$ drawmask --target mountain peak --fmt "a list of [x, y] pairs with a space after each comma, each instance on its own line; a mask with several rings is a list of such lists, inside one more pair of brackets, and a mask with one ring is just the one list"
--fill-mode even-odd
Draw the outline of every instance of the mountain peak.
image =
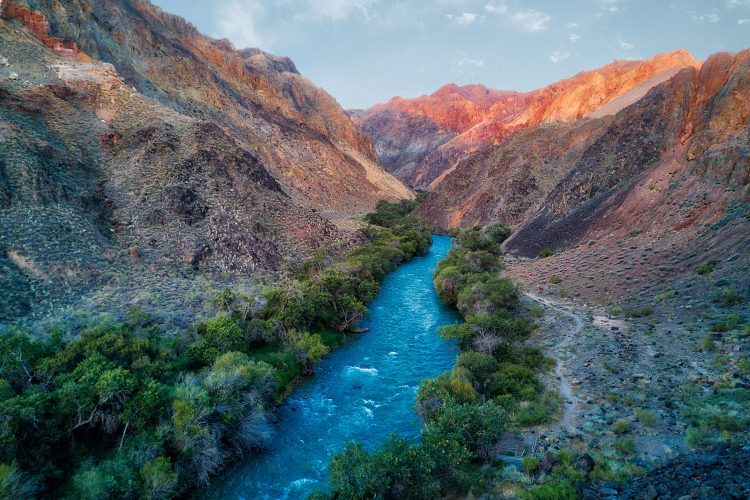
[[[480, 84], [460, 86], [454, 83], [445, 85], [432, 94], [412, 99], [399, 98], [356, 114], [355, 118], [367, 132], [373, 135], [382, 160], [386, 156], [385, 166], [393, 172], [406, 165], [410, 166], [407, 173], [401, 169], [402, 179], [421, 187], [428, 186], [456, 163], [455, 159], [464, 156], [465, 148], [473, 149], [489, 143], [500, 141], [514, 131], [544, 123], [567, 122], [587, 118], [599, 118], [615, 114], [641, 99], [654, 87], [673, 77], [685, 68], [699, 69], [702, 65], [685, 49], [658, 54], [646, 60], [617, 60], [599, 68], [581, 72], [571, 77], [530, 92], [524, 93], [492, 89]], [[433, 133], [434, 127], [445, 127], [455, 134], [454, 138], [434, 144], [418, 134]], [[394, 144], [401, 144], [405, 152], [402, 162], [396, 153], [384, 155], [386, 145], [390, 148]], [[414, 165], [415, 149], [425, 149], [415, 156], [430, 165]], [[408, 126], [397, 125], [396, 121], [406, 122], [420, 119]], [[403, 135], [414, 135], [414, 144]]]

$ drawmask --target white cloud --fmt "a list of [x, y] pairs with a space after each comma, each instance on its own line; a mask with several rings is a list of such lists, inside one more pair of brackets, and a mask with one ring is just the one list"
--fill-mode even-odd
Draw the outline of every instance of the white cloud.
[[554, 51], [550, 56], [550, 60], [555, 64], [566, 59], [570, 57], [570, 53], [565, 51]]
[[445, 16], [452, 22], [460, 26], [467, 26], [472, 24], [478, 20], [478, 17], [475, 13], [466, 12], [459, 15], [453, 15], [449, 14]]
[[470, 66], [477, 67], [483, 67], [486, 61], [479, 59], [474, 59], [462, 58], [457, 60], [456, 61], [456, 65], [460, 67], [466, 67]]
[[499, 4], [486, 4], [484, 7], [487, 12], [491, 14], [506, 14], [508, 11], [508, 6], [503, 3]]
[[568, 38], [571, 43], [576, 43], [581, 37], [581, 36], [575, 33], [571, 33]]
[[599, 0], [600, 5], [599, 9], [603, 12], [607, 12], [612, 13], [617, 12], [623, 9], [620, 4], [622, 0]]
[[481, 59], [472, 58], [462, 51], [456, 51], [457, 58], [453, 60], [453, 65], [450, 71], [455, 75], [468, 76], [475, 76], [475, 71], [485, 66], [485, 61]]
[[215, 37], [220, 38], [227, 38], [241, 47], [255, 47], [268, 48], [269, 43], [258, 31], [257, 26], [257, 22], [263, 13], [263, 7], [261, 2], [253, 0], [244, 2], [233, 1], [220, 7], [217, 12], [216, 31]]
[[490, 14], [499, 15], [504, 17], [521, 29], [530, 32], [538, 32], [548, 29], [550, 23], [551, 17], [543, 12], [531, 9], [512, 12], [503, 1], [502, 3], [489, 3], [484, 6], [486, 12]]
[[728, 0], [727, 3], [727, 7], [731, 8], [742, 7], [746, 7], [750, 6], [750, 0]]
[[368, 8], [375, 4], [377, 0], [306, 0], [307, 6], [314, 15], [318, 17], [334, 21], [338, 21], [347, 19], [353, 15], [359, 14], [368, 17]]
[[575, 22], [570, 22], [565, 25], [567, 29], [573, 29], [579, 27], [579, 24]]
[[526, 10], [517, 12], [511, 16], [512, 22], [523, 30], [531, 32], [539, 32], [548, 29], [551, 18], [550, 16], [535, 10]]
[[618, 43], [619, 47], [623, 50], [631, 50], [635, 48], [635, 45], [632, 44], [625, 41], [620, 37], [618, 37]]
[[737, 22], [737, 24], [742, 25], [750, 25], [750, 19], [746, 18], [742, 18], [744, 19], [739, 19]]
[[695, 14], [692, 16], [693, 20], [699, 23], [704, 23], [715, 24], [719, 22], [721, 18], [718, 14], [714, 12], [715, 13], [701, 14]]

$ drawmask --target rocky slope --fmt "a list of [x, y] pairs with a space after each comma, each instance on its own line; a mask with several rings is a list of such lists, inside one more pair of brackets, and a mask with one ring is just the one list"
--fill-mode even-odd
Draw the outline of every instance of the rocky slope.
[[[708, 59], [700, 69], [688, 68], [648, 92], [643, 98], [613, 116], [537, 126], [512, 134], [499, 144], [488, 146], [463, 161], [435, 188], [420, 212], [440, 227], [468, 226], [500, 220], [517, 227], [507, 249], [523, 257], [535, 257], [545, 248], [557, 253], [553, 258], [518, 262], [514, 271], [528, 283], [545, 286], [553, 273], [566, 280], [566, 289], [590, 300], [613, 300], [638, 294], [656, 296], [666, 281], [695, 279], [695, 270], [709, 259], [725, 261], [718, 271], [738, 280], [750, 259], [744, 249], [750, 239], [750, 149], [749, 145], [750, 113], [746, 98], [750, 92], [750, 50], [735, 55], [720, 53]], [[735, 284], [745, 294], [746, 283]]]
[[300, 75], [290, 60], [252, 49], [238, 51], [228, 42], [207, 38], [182, 19], [162, 12], [145, 0], [122, 0], [90, 3], [77, 0], [5, 1], [0, 26], [0, 60], [7, 59], [0, 72], [0, 287], [11, 291], [0, 299], [0, 321], [24, 315], [40, 302], [54, 301], [68, 292], [80, 293], [111, 282], [114, 275], [187, 275], [231, 272], [245, 276], [291, 269], [318, 248], [346, 246], [352, 242], [349, 219], [372, 208], [378, 200], [412, 198], [411, 190], [380, 168], [370, 139], [358, 130], [332, 97]]
[[582, 118], [610, 116], [641, 98], [648, 90], [672, 77], [682, 69], [699, 67], [697, 61], [685, 50], [658, 55], [647, 61], [618, 61], [599, 69], [585, 72], [537, 90], [525, 93], [491, 90], [479, 85], [463, 87], [448, 84], [433, 95], [414, 99], [393, 98], [390, 102], [353, 114], [356, 122], [374, 138], [376, 149], [387, 169], [415, 187], [434, 188], [459, 161], [487, 145], [500, 142], [511, 133], [541, 124], [574, 121]]

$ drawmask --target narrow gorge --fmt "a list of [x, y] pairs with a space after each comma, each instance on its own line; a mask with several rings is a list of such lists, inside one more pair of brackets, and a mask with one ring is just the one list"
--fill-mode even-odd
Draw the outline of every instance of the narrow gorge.
[[750, 112], [750, 2], [739, 1], [651, 3], [626, 0], [515, 1], [279, 0], [0, 0], [0, 499], [70, 498], [394, 499], [750, 499]]

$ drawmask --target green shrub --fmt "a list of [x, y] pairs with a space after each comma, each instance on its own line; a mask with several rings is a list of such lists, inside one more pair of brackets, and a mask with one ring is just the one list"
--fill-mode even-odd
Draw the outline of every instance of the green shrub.
[[715, 347], [715, 342], [714, 335], [710, 334], [706, 334], [703, 338], [701, 345], [702, 349], [707, 352], [711, 352], [715, 350], [716, 346]]
[[740, 304], [744, 302], [743, 296], [736, 291], [728, 288], [725, 288], [720, 290], [713, 293], [711, 297], [711, 300], [713, 303], [722, 307], [731, 307]]
[[519, 497], [522, 500], [574, 500], [579, 497], [577, 489], [569, 483], [564, 481], [552, 480], [552, 481], [539, 485], [534, 486], [528, 490], [520, 492]]
[[466, 317], [483, 312], [496, 312], [502, 310], [508, 310], [513, 308], [519, 303], [520, 297], [520, 288], [510, 279], [505, 277], [493, 276], [482, 281], [478, 281], [459, 292], [457, 304], [458, 310]]
[[304, 373], [312, 373], [325, 354], [329, 353], [329, 349], [323, 342], [320, 335], [303, 332], [293, 332], [290, 337], [289, 344], [294, 351], [297, 358], [298, 363], [303, 366]]
[[0, 498], [11, 499], [35, 498], [38, 494], [39, 486], [36, 481], [32, 476], [28, 476], [19, 470], [15, 463], [0, 463]]
[[536, 471], [540, 463], [540, 459], [536, 457], [530, 456], [523, 456], [523, 462], [524, 472], [528, 474], [534, 474]]
[[708, 430], [704, 427], [698, 426], [689, 426], [686, 433], [686, 443], [693, 448], [697, 448], [703, 446], [709, 442], [710, 434]]
[[619, 419], [612, 424], [611, 429], [614, 433], [620, 435], [628, 433], [630, 430], [630, 424], [629, 420], [625, 419]]
[[678, 295], [678, 291], [671, 289], [673, 290], [668, 290], [659, 294], [657, 294], [654, 298], [654, 302], [663, 302], [669, 299], [673, 298]]
[[331, 490], [334, 498], [348, 499], [397, 498], [417, 500], [440, 497], [440, 483], [432, 473], [435, 463], [422, 447], [410, 444], [394, 434], [382, 448], [372, 453], [365, 452], [359, 444], [348, 443], [342, 452], [333, 456], [329, 469]]
[[144, 496], [149, 499], [167, 499], [174, 496], [178, 483], [178, 476], [173, 470], [170, 459], [166, 457], [159, 457], [145, 463], [141, 470], [141, 476], [143, 484]]
[[602, 481], [612, 481], [620, 483], [625, 483], [629, 481], [634, 477], [643, 475], [647, 472], [641, 467], [628, 461], [623, 461], [614, 457], [606, 456], [601, 456], [595, 453], [594, 458], [595, 462], [594, 469], [591, 474], [591, 478]]
[[549, 282], [552, 284], [558, 284], [562, 282], [562, 280], [557, 274], [553, 275], [549, 278]]
[[707, 261], [701, 266], [697, 269], [697, 273], [700, 275], [705, 275], [709, 274], [713, 272], [717, 264], [717, 263], [714, 259], [710, 259]]
[[549, 422], [560, 417], [560, 407], [561, 401], [559, 395], [550, 391], [544, 391], [537, 395], [532, 400], [528, 401], [515, 402], [512, 406], [512, 420], [518, 427], [526, 427], [538, 425]]
[[221, 352], [237, 351], [241, 351], [246, 348], [244, 336], [242, 329], [230, 318], [225, 316], [219, 316], [209, 321], [199, 329], [199, 332], [208, 345], [215, 348]]
[[494, 403], [489, 402], [480, 404], [462, 404], [450, 403], [440, 412], [435, 420], [428, 425], [433, 427], [433, 431], [441, 434], [461, 436], [461, 441], [473, 453], [475, 457], [485, 462], [493, 460], [496, 446], [505, 434], [506, 424], [506, 415], [503, 409]]
[[653, 314], [653, 308], [650, 306], [643, 306], [643, 307], [631, 310], [626, 312], [626, 316], [632, 318], [642, 318], [650, 316]]
[[626, 456], [634, 456], [636, 452], [635, 443], [632, 438], [628, 438], [619, 440], [613, 443], [613, 448], [618, 452]]
[[715, 355], [711, 360], [711, 365], [717, 370], [721, 371], [725, 371], [729, 366], [729, 357], [722, 355]]
[[542, 259], [550, 257], [554, 255], [554, 251], [548, 247], [543, 249], [538, 253], [538, 258]]
[[531, 400], [537, 395], [541, 388], [538, 377], [534, 371], [524, 366], [518, 365], [511, 363], [503, 363], [496, 372], [492, 374], [488, 388], [490, 397], [506, 395], [511, 395], [518, 400]]
[[658, 422], [658, 416], [653, 412], [649, 410], [645, 409], [638, 409], [635, 413], [640, 423], [646, 427], [655, 427]]
[[456, 368], [466, 370], [468, 377], [477, 391], [483, 393], [491, 377], [497, 368], [498, 364], [495, 358], [489, 354], [472, 351], [468, 351], [459, 355], [455, 364]]

